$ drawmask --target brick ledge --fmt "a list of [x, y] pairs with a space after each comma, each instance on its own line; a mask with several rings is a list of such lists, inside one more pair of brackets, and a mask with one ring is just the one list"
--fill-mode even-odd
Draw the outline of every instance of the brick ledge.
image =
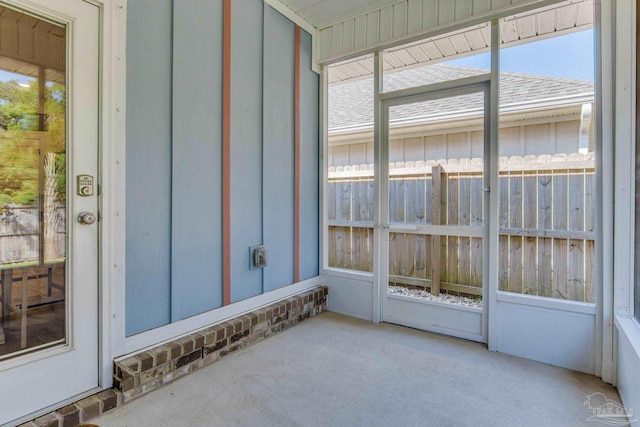
[[114, 363], [114, 387], [64, 407], [19, 426], [21, 427], [68, 427], [77, 426], [145, 394], [214, 362], [226, 355], [291, 327], [307, 319], [327, 310], [328, 286], [319, 286], [293, 296], [218, 324], [206, 328], [118, 361]]

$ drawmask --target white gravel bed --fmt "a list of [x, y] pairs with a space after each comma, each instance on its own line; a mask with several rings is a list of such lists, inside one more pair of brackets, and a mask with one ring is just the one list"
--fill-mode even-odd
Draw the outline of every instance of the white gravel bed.
[[388, 295], [397, 295], [410, 297], [430, 301], [438, 302], [448, 304], [458, 305], [475, 308], [482, 308], [482, 302], [481, 298], [475, 299], [462, 296], [457, 296], [444, 293], [437, 296], [431, 294], [425, 290], [419, 289], [407, 288], [400, 286], [396, 286], [390, 285], [388, 288]]

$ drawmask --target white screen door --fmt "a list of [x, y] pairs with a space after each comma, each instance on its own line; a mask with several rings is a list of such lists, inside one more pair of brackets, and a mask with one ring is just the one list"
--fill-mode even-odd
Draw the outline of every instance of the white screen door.
[[8, 423], [98, 387], [98, 237], [97, 208], [99, 87], [98, 83], [100, 12], [97, 6], [81, 0], [32, 0], [26, 1], [0, 1], [0, 299], [0, 424]]
[[487, 84], [478, 84], [390, 99], [383, 103], [383, 153], [388, 158], [381, 161], [389, 165], [382, 179], [382, 195], [388, 199], [383, 217], [383, 259], [387, 258], [381, 296], [384, 321], [418, 328], [483, 342], [487, 339], [485, 310], [487, 221], [485, 221], [487, 164], [484, 160], [488, 144], [488, 128], [486, 124]]

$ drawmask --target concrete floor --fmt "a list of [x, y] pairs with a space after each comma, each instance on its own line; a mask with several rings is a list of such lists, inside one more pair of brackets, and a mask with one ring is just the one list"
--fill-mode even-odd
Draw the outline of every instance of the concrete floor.
[[207, 367], [91, 421], [101, 427], [120, 426], [477, 426], [595, 426], [604, 424], [586, 421], [593, 414], [584, 403], [587, 395], [600, 392], [619, 403], [619, 398], [615, 389], [592, 376], [504, 354], [489, 352], [484, 345], [388, 324], [375, 324], [332, 313], [325, 313], [291, 329], [234, 353]]

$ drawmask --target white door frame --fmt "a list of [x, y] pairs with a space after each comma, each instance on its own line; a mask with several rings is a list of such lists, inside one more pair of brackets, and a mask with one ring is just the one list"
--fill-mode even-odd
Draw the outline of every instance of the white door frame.
[[436, 310], [443, 316], [453, 310], [459, 313], [453, 316], [458, 321], [460, 329], [454, 329], [443, 324], [438, 325], [416, 319], [392, 317], [389, 306], [388, 285], [389, 233], [395, 231], [389, 220], [389, 107], [416, 102], [421, 102], [475, 93], [483, 93], [484, 146], [483, 151], [483, 188], [487, 188], [491, 179], [490, 160], [490, 121], [490, 84], [492, 75], [488, 73], [482, 75], [379, 94], [381, 114], [381, 131], [379, 157], [373, 161], [381, 162], [376, 171], [380, 171], [375, 186], [376, 198], [381, 201], [379, 216], [380, 226], [376, 228], [381, 237], [378, 241], [380, 245], [378, 262], [376, 268], [381, 308], [381, 320], [399, 323], [404, 323], [408, 326], [417, 327], [427, 330], [487, 343], [487, 330], [489, 279], [489, 271], [488, 267], [490, 239], [489, 232], [489, 203], [488, 192], [483, 193], [484, 202], [482, 231], [483, 245], [483, 306], [482, 313], [477, 313], [478, 310], [437, 305], [422, 304], [415, 307], [418, 311], [427, 310]]
[[[75, 175], [85, 173], [92, 175], [100, 182], [99, 148], [101, 139], [100, 94], [103, 89], [100, 84], [102, 55], [100, 23], [102, 15], [101, 5], [90, 1], [81, 9], [72, 0], [62, 0], [54, 5], [47, 1], [35, 0], [5, 0], [5, 4], [67, 25], [67, 80], [72, 82], [68, 92], [67, 119], [67, 151], [68, 155], [67, 182], [68, 205], [67, 226], [68, 240], [74, 242], [69, 248], [66, 273], [69, 284], [67, 296], [67, 345], [52, 348], [3, 362], [0, 374], [7, 383], [16, 384], [11, 396], [24, 403], [13, 407], [13, 412], [4, 411], [5, 417], [21, 420], [43, 413], [66, 402], [94, 392], [100, 389], [100, 371], [99, 284], [100, 224], [82, 226], [75, 224], [75, 218], [80, 211], [90, 211], [99, 214], [99, 197], [80, 198], [76, 196]], [[83, 373], [75, 378], [72, 371], [67, 373], [62, 382], [46, 373], [60, 363]], [[38, 383], [44, 378], [53, 378], [59, 395], [50, 394], [52, 384]], [[31, 378], [30, 390], [21, 389], [22, 378]], [[95, 54], [92, 61], [85, 63], [82, 59], [88, 50]], [[42, 399], [32, 388], [39, 384], [38, 390], [48, 394], [49, 399]], [[85, 235], [81, 243], [76, 242], [73, 235]], [[71, 284], [74, 280], [78, 283], [89, 283], [85, 287]], [[77, 161], [80, 155], [85, 159], [79, 167]], [[86, 114], [80, 120], [77, 111], [82, 111]], [[52, 405], [47, 408], [38, 409], [40, 405]], [[96, 91], [85, 90], [85, 84]], [[81, 255], [94, 252], [94, 257]], [[83, 276], [73, 278], [81, 270]], [[95, 115], [91, 115], [92, 106], [95, 106]], [[66, 383], [67, 387], [57, 387], [61, 383]], [[26, 399], [29, 394], [34, 400]], [[4, 404], [11, 405], [5, 398]], [[78, 75], [84, 79], [81, 84]], [[90, 145], [82, 145], [86, 140]]]

